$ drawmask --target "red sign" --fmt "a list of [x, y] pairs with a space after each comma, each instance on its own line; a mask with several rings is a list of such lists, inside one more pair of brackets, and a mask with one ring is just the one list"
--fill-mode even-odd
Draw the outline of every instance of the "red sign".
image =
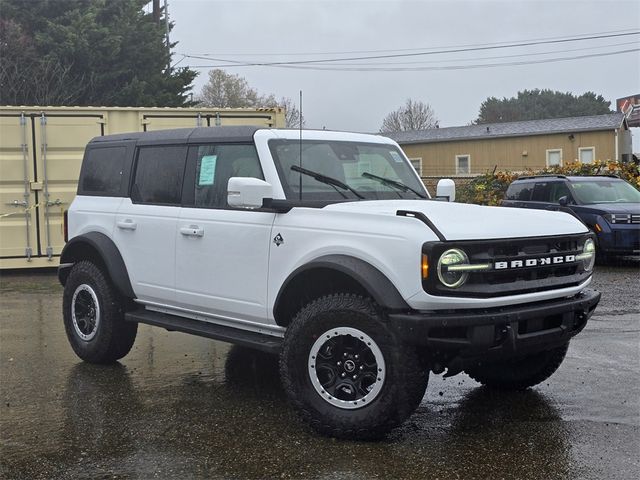
[[640, 94], [634, 95], [617, 99], [616, 102], [617, 111], [620, 112], [625, 113], [629, 127], [640, 127]]

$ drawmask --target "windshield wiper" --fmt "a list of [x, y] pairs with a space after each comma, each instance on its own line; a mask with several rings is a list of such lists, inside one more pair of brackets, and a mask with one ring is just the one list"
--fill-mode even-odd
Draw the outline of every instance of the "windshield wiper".
[[[366, 198], [353, 188], [337, 179], [321, 174], [320, 173], [302, 168], [296, 165], [291, 166], [291, 170], [298, 172], [305, 175], [309, 176], [322, 183], [333, 186], [335, 188], [336, 186], [342, 188], [351, 192], [360, 199]], [[344, 198], [347, 198], [343, 193], [336, 189], [337, 192], [341, 194]]]
[[362, 177], [371, 179], [376, 180], [385, 185], [397, 188], [405, 192], [410, 191], [417, 195], [419, 197], [424, 199], [428, 198], [424, 194], [400, 182], [383, 177], [378, 176], [367, 172], [362, 173]]

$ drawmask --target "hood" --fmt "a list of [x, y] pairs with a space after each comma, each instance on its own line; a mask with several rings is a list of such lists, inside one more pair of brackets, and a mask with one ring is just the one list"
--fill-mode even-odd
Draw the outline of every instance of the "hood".
[[[339, 203], [326, 206], [323, 210], [350, 212], [374, 215], [395, 215], [398, 210], [416, 211], [425, 214], [448, 240], [471, 240], [561, 235], [581, 233], [587, 233], [587, 229], [581, 222], [571, 215], [563, 212], [536, 210], [506, 207], [493, 207], [437, 201], [421, 200], [386, 200], [384, 201], [364, 201]], [[419, 221], [407, 217], [406, 221]]]
[[577, 211], [581, 210], [617, 214], [640, 214], [640, 203], [599, 203], [597, 204], [571, 205], [571, 208], [573, 208]]

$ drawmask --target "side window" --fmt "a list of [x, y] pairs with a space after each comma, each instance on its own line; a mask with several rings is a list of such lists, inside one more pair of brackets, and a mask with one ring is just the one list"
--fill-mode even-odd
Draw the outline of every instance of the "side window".
[[89, 194], [105, 196], [116, 196], [120, 195], [126, 154], [126, 147], [122, 146], [116, 147], [92, 148], [87, 150], [82, 168], [81, 177], [79, 184], [79, 194]]
[[506, 196], [506, 200], [527, 201], [531, 198], [533, 183], [521, 183], [517, 184], [512, 184], [508, 189]]
[[182, 184], [186, 159], [186, 146], [166, 146], [150, 146], [140, 147], [138, 152], [134, 182], [132, 188], [131, 197], [134, 202], [155, 204], [174, 205], [180, 205]]
[[564, 196], [567, 196], [568, 200], [572, 200], [572, 197], [568, 187], [564, 182], [554, 182], [550, 184], [550, 202], [555, 203], [559, 203], [559, 199]]
[[541, 183], [536, 183], [533, 192], [532, 196], [531, 201], [540, 202], [549, 202], [549, 190], [550, 190], [548, 181]]
[[[258, 156], [254, 145], [234, 144], [218, 144], [216, 145], [203, 145], [190, 147], [189, 157], [195, 164], [195, 174], [192, 185], [184, 188], [193, 189], [193, 198], [186, 201], [190, 206], [210, 208], [227, 208], [227, 194], [228, 182], [231, 177], [248, 177], [264, 179]], [[191, 190], [186, 196], [191, 198]]]

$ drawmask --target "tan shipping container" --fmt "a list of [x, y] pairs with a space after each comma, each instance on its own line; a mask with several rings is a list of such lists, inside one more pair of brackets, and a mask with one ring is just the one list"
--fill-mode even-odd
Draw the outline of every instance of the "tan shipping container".
[[84, 107], [0, 107], [0, 269], [47, 267], [57, 266], [59, 256], [64, 245], [63, 230], [63, 213], [75, 196], [84, 149], [88, 141], [95, 136], [126, 132], [202, 126], [233, 125], [254, 125], [277, 128], [284, 127], [284, 111], [280, 108], [250, 109], [176, 108]]

